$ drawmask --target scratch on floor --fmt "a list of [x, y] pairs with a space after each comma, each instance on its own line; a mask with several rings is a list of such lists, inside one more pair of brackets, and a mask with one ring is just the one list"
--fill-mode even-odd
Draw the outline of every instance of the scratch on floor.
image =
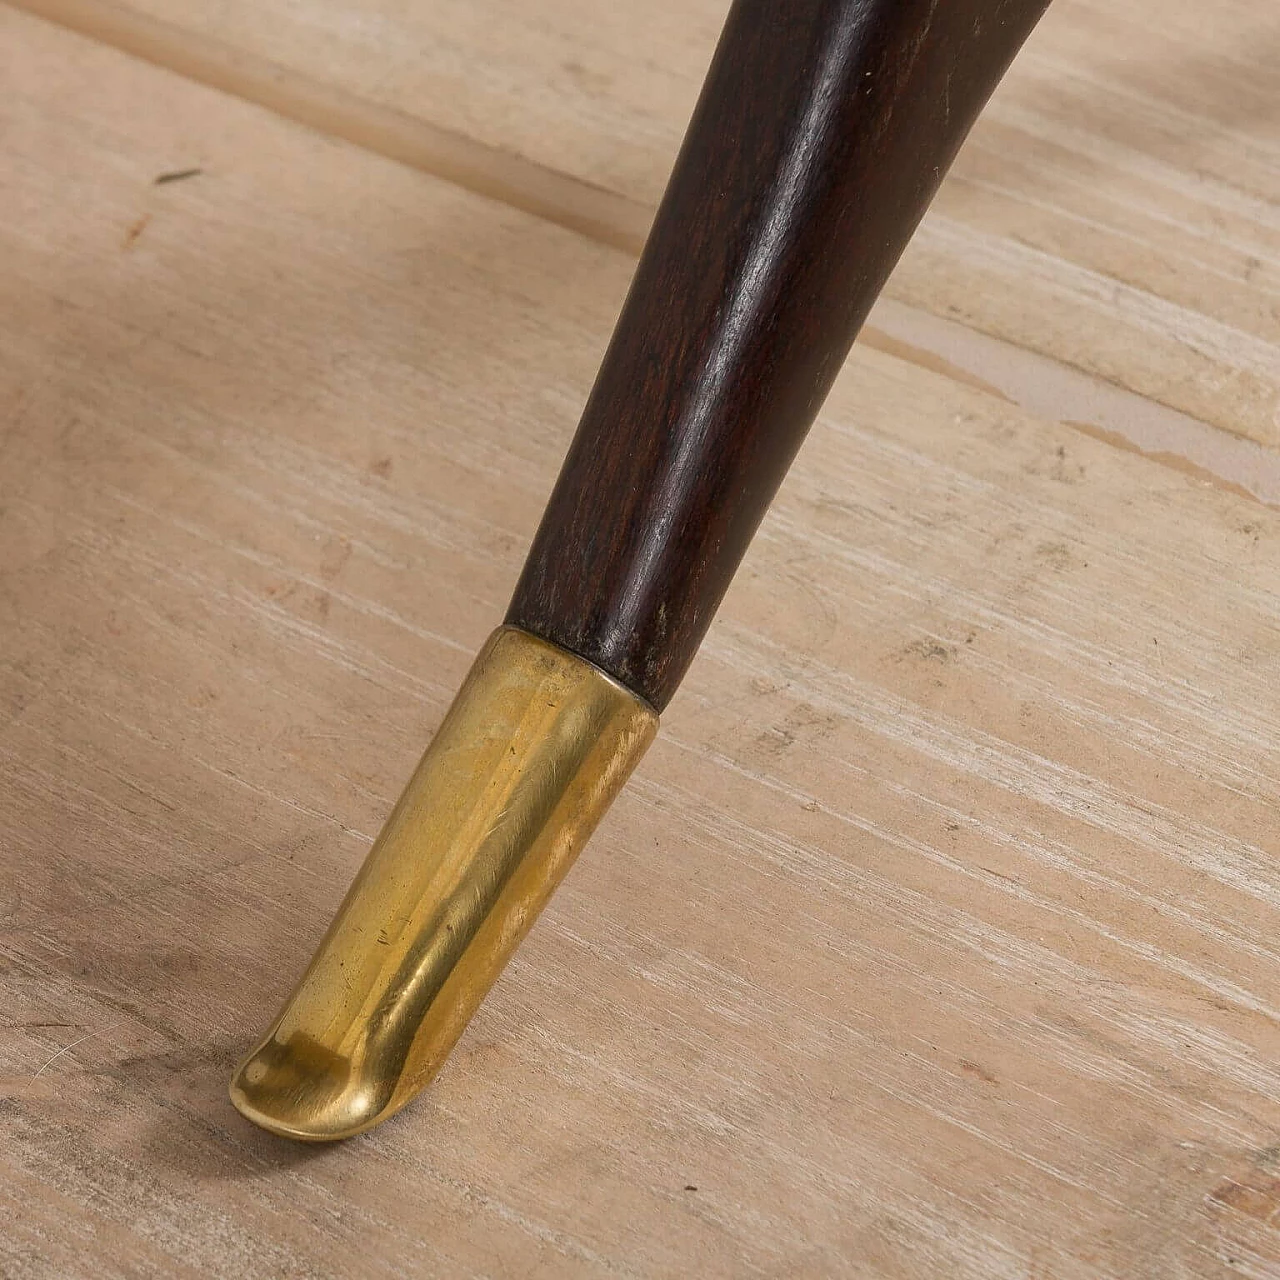
[[58, 1059], [77, 1046], [89, 1040], [107, 1033], [123, 1025], [121, 1021], [107, 1027], [89, 1032], [64, 1046], [51, 1055], [39, 1069], [33, 1074], [32, 1079], [37, 1079]]

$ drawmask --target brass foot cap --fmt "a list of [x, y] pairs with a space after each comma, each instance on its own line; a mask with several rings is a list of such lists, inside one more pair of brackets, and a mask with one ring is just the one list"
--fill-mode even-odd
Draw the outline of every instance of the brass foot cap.
[[502, 628], [490, 639], [379, 836], [306, 973], [265, 1037], [234, 1072], [230, 1100], [249, 1120], [277, 1134], [312, 1142], [356, 1135], [397, 1111], [431, 1079], [656, 732], [657, 718], [651, 708], [583, 659], [517, 629]]

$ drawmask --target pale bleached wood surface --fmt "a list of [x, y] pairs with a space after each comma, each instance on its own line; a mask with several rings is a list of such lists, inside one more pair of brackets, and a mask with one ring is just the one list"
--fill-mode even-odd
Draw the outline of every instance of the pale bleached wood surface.
[[[439, 1080], [414, 1108], [365, 1138], [318, 1152], [278, 1142], [240, 1121], [224, 1098], [230, 1062], [288, 988], [478, 645], [500, 615], [632, 268], [630, 258], [29, 18], [0, 8], [0, 430], [0, 1276], [650, 1276], [1269, 1277], [1280, 1269], [1280, 1032], [1276, 512], [874, 351], [859, 351], [842, 377], [650, 755]], [[156, 187], [157, 175], [195, 167], [200, 176]]]
[[[1280, 443], [1280, 191], [1280, 20], [1267, 0], [1127, 0], [1056, 0], [978, 126], [887, 290], [890, 297], [1061, 360], [1231, 432], [1274, 446]], [[298, 4], [189, 0], [21, 0], [22, 4], [333, 131], [634, 249], [664, 183], [727, 7], [727, 0], [536, 0], [311, 0]]]

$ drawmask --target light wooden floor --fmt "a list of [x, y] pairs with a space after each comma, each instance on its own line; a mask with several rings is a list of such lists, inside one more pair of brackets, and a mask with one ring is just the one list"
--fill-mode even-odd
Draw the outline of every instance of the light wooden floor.
[[649, 756], [436, 1084], [410, 1111], [366, 1137], [319, 1151], [279, 1142], [241, 1122], [224, 1098], [230, 1064], [290, 986], [511, 587], [604, 345], [719, 24], [721, 0], [272, 1], [29, 0], [0, 19], [0, 1277], [1182, 1277], [1280, 1274], [1280, 243], [1280, 25], [1264, 0], [1058, 1], [969, 144], [830, 399]]

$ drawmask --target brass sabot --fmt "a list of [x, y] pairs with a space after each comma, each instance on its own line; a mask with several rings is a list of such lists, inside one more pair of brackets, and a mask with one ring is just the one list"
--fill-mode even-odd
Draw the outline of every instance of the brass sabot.
[[248, 1119], [280, 1135], [316, 1141], [351, 1137], [395, 1113], [429, 1082], [651, 741], [658, 719], [650, 707], [585, 660], [522, 631], [502, 627], [486, 644], [373, 847], [305, 974], [262, 1041], [237, 1068], [230, 1089], [232, 1102]]

